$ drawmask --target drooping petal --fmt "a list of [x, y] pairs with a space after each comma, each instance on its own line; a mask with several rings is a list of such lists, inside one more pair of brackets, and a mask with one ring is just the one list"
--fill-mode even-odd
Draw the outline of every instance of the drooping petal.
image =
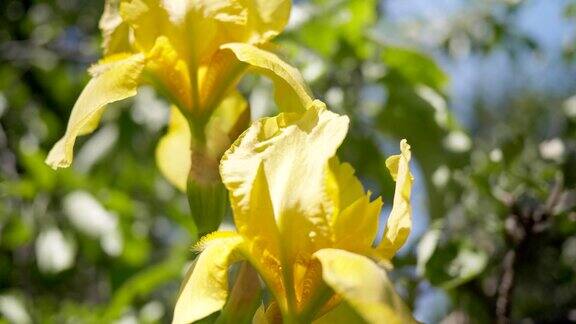
[[73, 158], [73, 147], [77, 136], [85, 134], [94, 129], [106, 105], [135, 95], [137, 90], [141, 73], [145, 64], [145, 57], [141, 54], [130, 55], [118, 54], [107, 59], [91, 69], [92, 78], [81, 93], [72, 110], [65, 135], [57, 142], [48, 155], [46, 163], [53, 168], [69, 167]]
[[361, 317], [368, 323], [415, 323], [410, 312], [395, 291], [393, 285], [387, 277], [386, 272], [367, 257], [346, 251], [335, 249], [324, 249], [317, 251], [314, 255], [322, 265], [322, 276], [324, 281]]
[[249, 64], [257, 72], [262, 73], [271, 79], [275, 85], [275, 92], [276, 102], [282, 112], [301, 112], [308, 108], [312, 105], [313, 100], [307, 87], [300, 73], [296, 69], [285, 62], [273, 53], [257, 47], [248, 44], [238, 43], [230, 43], [224, 44], [221, 48], [231, 50], [239, 61]]
[[169, 182], [183, 192], [186, 192], [187, 180], [191, 165], [191, 154], [190, 150], [191, 138], [190, 129], [187, 120], [179, 111], [176, 107], [172, 106], [170, 112], [170, 119], [167, 134], [162, 137], [159, 142], [155, 152], [157, 165], [164, 176]]
[[129, 28], [127, 24], [123, 22], [119, 12], [120, 0], [106, 0], [105, 2], [103, 14], [99, 22], [99, 27], [102, 33], [103, 39], [102, 47], [104, 51], [104, 55], [109, 55], [117, 53], [126, 52], [130, 51], [129, 36]]
[[409, 168], [409, 164], [411, 157], [410, 146], [406, 140], [402, 140], [400, 144], [401, 154], [389, 157], [386, 161], [386, 165], [396, 183], [394, 198], [391, 212], [387, 222], [383, 238], [376, 251], [385, 259], [391, 259], [398, 250], [405, 242], [411, 230], [412, 220], [411, 218], [412, 210], [410, 203], [410, 199], [413, 177]]
[[216, 232], [202, 239], [197, 248], [204, 250], [198, 257], [194, 267], [184, 283], [177, 300], [174, 312], [173, 323], [190, 323], [206, 317], [215, 312], [221, 310], [225, 303], [228, 295], [228, 269], [230, 265], [240, 259], [239, 250], [243, 240], [240, 236], [230, 232]]
[[[265, 222], [269, 227], [254, 235], [265, 236], [275, 228], [274, 219], [282, 238], [282, 244], [289, 258], [295, 258], [297, 254], [312, 254], [312, 245], [331, 239], [327, 208], [330, 203], [324, 195], [324, 171], [329, 159], [335, 155], [336, 150], [343, 140], [348, 128], [349, 118], [328, 111], [321, 102], [317, 101], [304, 114], [281, 114], [277, 117], [261, 119], [253, 124], [234, 144], [225, 154], [221, 163], [221, 175], [224, 183], [231, 193], [231, 199], [235, 214], [235, 222], [241, 232], [243, 228], [261, 228]], [[265, 194], [269, 195], [270, 205], [262, 217], [262, 211], [256, 212], [253, 208], [265, 200]], [[252, 197], [254, 186], [262, 186], [262, 196]]]

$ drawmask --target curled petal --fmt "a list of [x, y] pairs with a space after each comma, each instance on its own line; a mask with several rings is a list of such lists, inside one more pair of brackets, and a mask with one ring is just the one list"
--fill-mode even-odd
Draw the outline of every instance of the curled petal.
[[243, 241], [240, 236], [230, 232], [215, 232], [202, 239], [197, 246], [197, 249], [203, 249], [202, 253], [198, 257], [194, 267], [190, 271], [184, 283], [177, 300], [174, 312], [173, 323], [190, 323], [206, 317], [213, 313], [222, 309], [228, 296], [228, 269], [230, 265], [240, 259], [238, 251]]
[[391, 212], [387, 222], [383, 238], [377, 249], [378, 253], [385, 259], [390, 259], [405, 242], [410, 232], [412, 223], [411, 214], [412, 216], [412, 209], [410, 204], [410, 200], [413, 178], [409, 168], [409, 164], [411, 157], [410, 146], [405, 139], [400, 142], [401, 154], [389, 157], [386, 161], [386, 165], [396, 183], [394, 198]]
[[415, 323], [410, 312], [395, 291], [384, 270], [367, 257], [346, 251], [335, 249], [323, 249], [318, 251], [314, 255], [322, 265], [322, 276], [327, 285], [331, 287], [365, 322], [372, 323]]
[[89, 133], [96, 127], [105, 106], [110, 103], [130, 97], [136, 94], [140, 76], [145, 64], [145, 57], [140, 54], [131, 55], [119, 54], [108, 58], [91, 69], [92, 78], [81, 93], [72, 110], [65, 135], [57, 142], [48, 155], [46, 163], [55, 169], [69, 166], [73, 158], [73, 147], [77, 136]]
[[249, 44], [239, 43], [228, 43], [220, 47], [223, 49], [227, 49], [233, 52], [237, 59], [252, 66], [256, 71], [262, 73], [272, 79], [275, 85], [275, 90], [276, 102], [282, 112], [301, 112], [308, 108], [312, 105], [313, 100], [307, 87], [300, 73], [296, 69], [285, 62], [273, 53]]

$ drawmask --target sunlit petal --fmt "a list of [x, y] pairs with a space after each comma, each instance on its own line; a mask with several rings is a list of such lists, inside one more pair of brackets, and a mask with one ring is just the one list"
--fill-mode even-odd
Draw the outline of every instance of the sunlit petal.
[[245, 2], [248, 9], [248, 18], [247, 22], [248, 36], [247, 42], [251, 43], [263, 43], [278, 35], [284, 28], [287, 24], [291, 8], [291, 1], [287, 0], [251, 0]]
[[147, 55], [146, 75], [147, 81], [152, 83], [155, 88], [170, 100], [174, 104], [187, 111], [191, 111], [198, 107], [192, 107], [192, 92], [187, 63], [181, 57], [168, 37], [162, 36], [155, 40], [154, 46]]
[[368, 323], [414, 323], [412, 315], [396, 293], [392, 284], [387, 277], [386, 272], [367, 257], [346, 251], [335, 249], [325, 249], [317, 251], [314, 255], [322, 265], [322, 275], [323, 279], [354, 311]]
[[135, 95], [145, 60], [144, 56], [140, 54], [130, 55], [117, 55], [108, 59], [104, 62], [95, 66], [92, 70], [93, 78], [89, 81], [76, 102], [72, 110], [65, 135], [57, 142], [48, 155], [46, 162], [53, 168], [69, 167], [73, 158], [73, 147], [77, 136], [88, 133], [94, 129], [106, 104], [121, 100]]
[[409, 164], [411, 157], [410, 146], [405, 139], [400, 142], [401, 154], [392, 156], [386, 160], [386, 164], [396, 184], [392, 210], [387, 222], [383, 238], [377, 249], [385, 259], [390, 259], [405, 242], [410, 232], [412, 224], [411, 214], [412, 210], [410, 200], [413, 178], [409, 168]]
[[103, 39], [102, 46], [104, 50], [104, 54], [108, 55], [116, 53], [126, 52], [130, 50], [129, 37], [129, 27], [121, 18], [119, 10], [120, 0], [106, 0], [105, 2], [103, 14], [99, 22], [99, 27], [102, 33]]
[[262, 73], [272, 79], [275, 85], [275, 92], [276, 102], [282, 112], [301, 112], [311, 106], [313, 100], [309, 90], [305, 84], [299, 71], [282, 60], [278, 56], [273, 53], [251, 45], [242, 43], [230, 43], [222, 46], [222, 49], [227, 49], [233, 52], [239, 61], [249, 64], [257, 72]]
[[372, 243], [377, 232], [378, 220], [382, 204], [380, 197], [370, 202], [370, 193], [365, 193], [362, 185], [358, 178], [354, 175], [354, 169], [347, 163], [341, 163], [336, 156], [330, 160], [329, 166], [326, 171], [326, 191], [332, 202], [332, 214], [331, 225], [334, 237], [334, 247], [360, 253], [367, 253], [371, 248]]
[[201, 319], [217, 311], [221, 310], [225, 303], [228, 295], [228, 269], [231, 264], [239, 260], [240, 256], [238, 250], [243, 241], [241, 237], [233, 233], [225, 232], [217, 232], [207, 236], [201, 240], [197, 247], [203, 251], [197, 259], [194, 267], [184, 283], [175, 306], [173, 323], [190, 323]]
[[[311, 241], [330, 240], [330, 229], [327, 211], [331, 202], [327, 200], [324, 194], [324, 172], [318, 172], [324, 170], [329, 160], [343, 140], [348, 128], [349, 118], [328, 111], [321, 102], [318, 102], [303, 114], [281, 114], [277, 117], [261, 119], [252, 125], [240, 138], [224, 156], [221, 163], [221, 173], [224, 183], [231, 193], [232, 206], [234, 207], [236, 224], [242, 234], [242, 228], [261, 228], [258, 236], [273, 235], [276, 223], [285, 247], [293, 257], [296, 253], [311, 253]], [[269, 196], [270, 206], [258, 213], [251, 209], [255, 206], [268, 205], [265, 195]], [[252, 193], [255, 186], [261, 187], [262, 196], [253, 197]], [[266, 224], [266, 228], [261, 227]]]
[[137, 50], [145, 52], [150, 50], [154, 45], [157, 38], [166, 34], [171, 25], [166, 11], [162, 4], [162, 0], [120, 0], [120, 8], [119, 12], [124, 22], [128, 24], [132, 28], [135, 46]]

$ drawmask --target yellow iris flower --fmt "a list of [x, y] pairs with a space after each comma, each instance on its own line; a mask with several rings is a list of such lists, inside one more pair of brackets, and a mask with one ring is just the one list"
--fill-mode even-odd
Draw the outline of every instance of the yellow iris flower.
[[174, 312], [174, 323], [187, 323], [202, 319], [222, 309], [228, 298], [228, 268], [237, 261], [247, 260], [258, 273], [274, 298], [274, 302], [256, 313], [254, 321], [274, 322], [274, 313], [282, 318], [284, 323], [350, 323], [351, 318], [368, 323], [411, 323], [413, 319], [394, 289], [381, 265], [387, 264], [400, 247], [405, 243], [411, 227], [410, 193], [413, 179], [409, 169], [410, 147], [404, 139], [401, 143], [401, 153], [388, 159], [386, 163], [396, 183], [393, 207], [387, 222], [382, 241], [374, 248], [382, 202], [380, 198], [371, 200], [349, 164], [340, 162], [335, 155], [348, 130], [349, 118], [327, 111], [323, 103], [316, 101], [304, 113], [283, 113], [275, 117], [260, 119], [245, 131], [225, 153], [220, 164], [221, 177], [229, 192], [237, 232], [215, 232], [203, 238], [196, 246], [200, 253], [182, 288]]
[[[138, 86], [150, 83], [173, 104], [168, 134], [161, 142], [157, 150], [158, 164], [168, 180], [184, 191], [190, 168], [196, 165], [196, 169], [207, 170], [214, 166], [213, 172], [196, 172], [200, 181], [209, 181], [218, 176], [217, 166], [220, 156], [242, 130], [247, 127], [250, 115], [245, 100], [234, 88], [242, 74], [250, 70], [265, 74], [274, 81], [277, 95], [285, 99], [277, 101], [281, 110], [288, 111], [294, 107], [307, 107], [313, 102], [299, 73], [267, 49], [270, 40], [282, 31], [288, 19], [292, 2], [288, 0], [107, 0], [100, 24], [103, 36], [104, 58], [89, 69], [91, 79], [80, 95], [72, 110], [65, 134], [55, 145], [45, 161], [54, 168], [69, 167], [73, 158], [73, 147], [77, 137], [91, 132], [96, 128], [106, 105], [136, 95]], [[193, 158], [190, 146], [198, 146], [198, 152]]]

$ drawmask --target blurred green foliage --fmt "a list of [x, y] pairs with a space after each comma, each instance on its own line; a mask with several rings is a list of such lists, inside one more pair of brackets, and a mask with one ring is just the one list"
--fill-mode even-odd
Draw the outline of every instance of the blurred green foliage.
[[[576, 319], [576, 98], [573, 92], [549, 96], [524, 91], [508, 100], [505, 105], [492, 107], [482, 100], [474, 101], [472, 124], [464, 127], [450, 110], [449, 77], [432, 58], [416, 47], [385, 42], [376, 35], [387, 14], [376, 0], [298, 1], [303, 18], [279, 38], [282, 53], [300, 69], [317, 97], [327, 102], [331, 109], [351, 116], [352, 128], [340, 152], [342, 160], [351, 162], [367, 188], [391, 202], [393, 183], [384, 166], [385, 157], [396, 152], [398, 139], [408, 138], [415, 156], [421, 190], [425, 195], [418, 222], [430, 222], [419, 242], [395, 260], [394, 280], [412, 307], [437, 309], [436, 315], [421, 320], [488, 323], [507, 317], [553, 323]], [[154, 163], [154, 147], [165, 129], [167, 111], [162, 99], [147, 88], [134, 100], [123, 102], [108, 110], [96, 134], [79, 142], [74, 167], [55, 172], [43, 164], [47, 151], [64, 130], [70, 109], [89, 76], [84, 70], [99, 57], [100, 36], [96, 26], [103, 7], [100, 2], [75, 0], [35, 1], [2, 0], [0, 7], [0, 321], [63, 323], [112, 321], [121, 318], [147, 322], [168, 322], [186, 261], [193, 259], [188, 247], [196, 238], [196, 229], [190, 217], [186, 197], [163, 180]], [[512, 54], [539, 52], [536, 44], [528, 37], [510, 28], [507, 18], [523, 5], [510, 0], [493, 11], [476, 17], [487, 24], [491, 37], [478, 38], [473, 30], [457, 29], [437, 49], [449, 56], [453, 39], [468, 35], [472, 50], [482, 54], [498, 49]], [[270, 83], [250, 77], [240, 87], [265, 114], [275, 113], [271, 99], [264, 94]], [[449, 297], [445, 311], [440, 304], [417, 305], [427, 290], [439, 291]], [[573, 46], [565, 52], [566, 63], [574, 65]], [[511, 288], [502, 283], [512, 274]], [[165, 109], [145, 109], [152, 104]], [[573, 16], [573, 4], [565, 12]]]

